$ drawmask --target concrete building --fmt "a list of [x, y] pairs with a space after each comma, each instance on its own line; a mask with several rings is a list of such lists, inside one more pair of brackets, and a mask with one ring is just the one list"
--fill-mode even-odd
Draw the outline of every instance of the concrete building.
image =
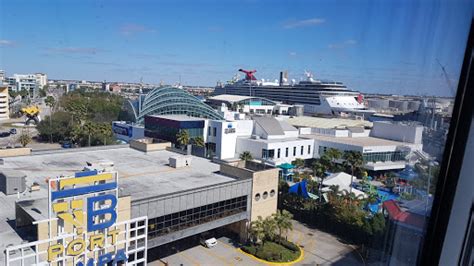
[[43, 73], [35, 73], [36, 81], [39, 87], [39, 89], [44, 89], [42, 88], [48, 84], [48, 81], [47, 74]]
[[8, 85], [0, 81], [0, 120], [10, 119], [9, 118], [9, 111], [10, 113], [9, 106], [9, 94]]
[[[15, 169], [20, 166], [25, 174], [27, 187], [34, 183], [39, 184], [40, 190], [32, 192], [28, 191], [20, 195], [20, 199], [13, 195], [9, 196], [0, 193], [3, 210], [0, 214], [0, 235], [2, 239], [0, 256], [4, 256], [3, 250], [8, 245], [28, 241], [40, 240], [46, 237], [45, 229], [40, 221], [45, 220], [48, 212], [47, 196], [48, 185], [44, 180], [59, 175], [69, 176], [81, 171], [86, 164], [101, 165], [92, 163], [98, 161], [105, 162], [117, 172], [120, 179], [118, 191], [119, 202], [117, 207], [119, 219], [133, 219], [147, 215], [148, 233], [147, 245], [149, 249], [180, 239], [205, 232], [217, 228], [224, 227], [239, 234], [242, 240], [247, 239], [247, 229], [250, 222], [259, 216], [267, 217], [276, 211], [278, 190], [278, 169], [255, 162], [246, 162], [238, 161], [220, 165], [199, 157], [190, 157], [189, 164], [179, 168], [174, 168], [168, 164], [170, 157], [176, 158], [177, 154], [164, 150], [145, 153], [126, 147], [100, 150], [92, 149], [70, 150], [59, 153], [49, 153], [26, 156], [5, 158], [3, 168], [8, 169]], [[22, 239], [17, 232], [30, 230], [34, 239]], [[16, 227], [7, 226], [7, 220], [16, 221]]]
[[407, 158], [410, 153], [422, 151], [422, 145], [421, 141], [422, 129], [418, 126], [413, 126], [389, 123], [387, 122], [374, 122], [372, 129], [366, 129], [362, 127], [350, 127], [322, 128], [300, 128], [301, 138], [314, 139], [314, 158], [319, 158], [330, 148], [338, 149], [342, 152], [347, 151], [357, 151], [362, 154], [364, 161], [364, 168], [370, 171], [400, 170], [406, 168]]

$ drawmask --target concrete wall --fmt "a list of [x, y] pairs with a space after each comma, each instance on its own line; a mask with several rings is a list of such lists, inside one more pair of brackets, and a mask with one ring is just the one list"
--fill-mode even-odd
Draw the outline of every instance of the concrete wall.
[[[252, 189], [251, 212], [251, 216], [250, 221], [255, 221], [260, 215], [263, 219], [271, 215], [276, 212], [277, 208], [278, 188], [278, 180], [279, 169], [274, 168], [272, 169], [256, 172], [255, 172], [252, 179]], [[259, 193], [260, 197], [258, 200], [255, 196]]]
[[421, 144], [422, 140], [423, 126], [414, 126], [401, 124], [397, 123], [383, 122], [374, 122], [371, 132], [370, 136], [386, 139], [417, 144]]
[[31, 153], [31, 149], [29, 148], [14, 148], [10, 149], [0, 149], [0, 158], [7, 157], [12, 157], [19, 156], [30, 155]]
[[146, 215], [149, 218], [153, 218], [181, 211], [186, 210], [221, 201], [251, 194], [251, 179], [245, 180], [238, 180], [211, 186], [195, 189], [179, 192], [152, 198], [133, 200], [131, 204], [132, 206], [131, 214], [133, 218]]
[[132, 140], [130, 142], [130, 148], [132, 148], [140, 151], [147, 152], [155, 151], [164, 150], [171, 147], [171, 142], [167, 142], [155, 143], [154, 144], [152, 139], [144, 138], [146, 139]]

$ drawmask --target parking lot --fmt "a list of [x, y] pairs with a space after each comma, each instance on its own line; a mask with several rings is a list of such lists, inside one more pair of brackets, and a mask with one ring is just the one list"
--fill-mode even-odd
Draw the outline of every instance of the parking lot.
[[[215, 247], [207, 248], [199, 244], [199, 239], [196, 237], [192, 237], [159, 247], [149, 251], [149, 257], [152, 261], [149, 265], [176, 265], [267, 265], [259, 261], [244, 254], [238, 250], [238, 244], [233, 236], [223, 233], [216, 236], [218, 243]], [[311, 229], [294, 220], [293, 225], [294, 229], [288, 235], [288, 239], [300, 245], [304, 251], [304, 259], [293, 265], [363, 265], [361, 259], [351, 246], [340, 242], [337, 238], [333, 236], [315, 229]]]

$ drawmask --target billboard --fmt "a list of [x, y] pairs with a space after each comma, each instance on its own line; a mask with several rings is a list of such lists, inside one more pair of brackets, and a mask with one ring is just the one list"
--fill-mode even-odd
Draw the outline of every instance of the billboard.
[[83, 266], [124, 264], [125, 265], [146, 265], [147, 247], [147, 217], [141, 217], [130, 220], [130, 200], [118, 197], [118, 173], [112, 172], [85, 171], [76, 173], [74, 176], [48, 179], [48, 219], [40, 221], [35, 221], [38, 233], [38, 241], [28, 243], [6, 249], [6, 265], [70, 265]]

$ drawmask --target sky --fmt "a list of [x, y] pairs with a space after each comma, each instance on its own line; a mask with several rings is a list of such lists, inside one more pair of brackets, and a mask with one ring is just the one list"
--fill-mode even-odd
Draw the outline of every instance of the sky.
[[229, 81], [240, 68], [257, 70], [257, 79], [277, 79], [281, 70], [288, 70], [290, 79], [301, 80], [304, 70], [311, 71], [315, 78], [337, 80], [345, 83], [349, 88], [367, 93], [454, 96], [465, 50], [469, 28], [474, 10], [474, 0], [431, 1], [427, 0], [385, 0], [319, 1], [283, 0], [158, 1], [130, 0], [106, 1], [94, 0], [48, 1], [0, 0], [0, 66], [7, 74], [43, 72], [53, 79], [74, 79], [83, 80], [140, 82], [173, 84], [181, 80], [181, 84], [213, 86], [219, 81]]

